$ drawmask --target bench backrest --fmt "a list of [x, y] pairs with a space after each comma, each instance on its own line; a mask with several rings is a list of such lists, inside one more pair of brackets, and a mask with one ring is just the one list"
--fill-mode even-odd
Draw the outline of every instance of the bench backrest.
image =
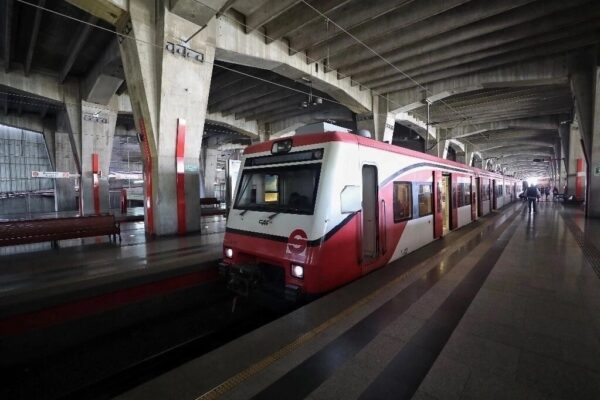
[[220, 204], [220, 202], [217, 198], [211, 197], [207, 198], [201, 198], [200, 200], [200, 204], [203, 205], [213, 205]]
[[87, 216], [66, 218], [26, 220], [0, 222], [0, 240], [9, 240], [15, 238], [40, 237], [50, 236], [65, 237], [70, 236], [74, 237], [91, 235], [95, 233], [102, 234], [118, 233], [119, 228], [113, 215], [99, 215], [97, 216]]

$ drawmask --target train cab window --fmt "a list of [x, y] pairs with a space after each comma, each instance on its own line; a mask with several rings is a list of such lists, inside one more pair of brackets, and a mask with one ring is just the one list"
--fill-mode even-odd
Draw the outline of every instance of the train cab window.
[[432, 214], [432, 184], [420, 184], [418, 194], [419, 214], [419, 218], [420, 217]]
[[413, 218], [412, 217], [412, 192], [411, 183], [407, 182], [394, 182], [393, 199], [394, 222], [399, 222]]
[[264, 180], [265, 185], [264, 186], [264, 199], [265, 203], [276, 203], [279, 197], [278, 194], [278, 175], [265, 175]]
[[250, 210], [272, 212], [279, 212], [295, 214], [313, 214], [315, 205], [321, 166], [320, 163], [302, 165], [246, 169], [243, 172], [234, 208], [242, 210]]

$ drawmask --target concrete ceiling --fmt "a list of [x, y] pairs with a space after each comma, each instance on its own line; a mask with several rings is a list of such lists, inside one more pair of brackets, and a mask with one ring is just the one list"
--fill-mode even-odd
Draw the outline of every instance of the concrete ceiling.
[[[541, 155], [556, 156], [552, 147], [558, 139], [558, 127], [561, 122], [573, 118], [573, 97], [568, 79], [543, 79], [524, 82], [526, 78], [503, 79], [492, 85], [473, 84], [469, 87], [444, 93], [452, 80], [464, 80], [468, 86], [480, 75], [493, 76], [498, 69], [531, 65], [547, 60], [562, 62], [566, 57], [597, 45], [600, 40], [600, 2], [595, 0], [426, 0], [231, 0], [227, 2], [228, 12], [220, 18], [232, 16], [244, 23], [248, 34], [260, 33], [267, 44], [281, 40], [288, 44], [290, 54], [304, 53], [308, 64], [316, 62], [342, 79], [349, 76], [354, 84], [390, 99], [390, 109], [407, 105], [398, 100], [409, 91], [431, 100], [430, 121], [437, 128], [442, 138], [454, 138], [470, 145], [486, 159], [509, 153], [521, 156], [524, 161], [515, 164], [515, 171], [526, 171], [530, 168], [540, 169], [540, 165], [529, 166], [528, 161]], [[122, 68], [115, 54], [114, 35], [47, 12], [43, 12], [14, 0], [5, 0], [0, 20], [0, 51], [5, 71], [19, 70], [50, 75], [62, 82], [70, 78], [85, 79], [98, 60], [105, 60], [107, 65], [103, 72], [122, 78]], [[273, 73], [253, 68], [221, 63], [228, 68], [238, 69], [243, 75], [215, 66], [209, 101], [209, 111], [232, 115], [237, 119], [275, 123], [300, 116], [314, 116], [313, 120], [352, 120], [352, 114], [344, 106], [325, 101], [317, 108], [301, 106], [307, 95], [266, 81], [303, 91], [311, 91], [311, 83], [291, 80]], [[110, 28], [109, 26], [63, 0], [31, 0], [40, 5], [72, 17]], [[48, 105], [19, 105], [13, 98], [0, 97], [0, 112], [42, 112]], [[411, 114], [423, 120], [427, 119], [426, 107], [417, 105], [409, 110]], [[313, 89], [314, 95], [327, 100], [332, 98]], [[523, 121], [522, 125], [510, 125], [509, 121]]]
[[352, 121], [352, 113], [328, 95], [311, 87], [311, 80], [302, 80], [294, 81], [270, 71], [220, 62], [216, 62], [213, 71], [213, 75], [209, 97], [208, 112], [213, 113], [220, 113], [225, 116], [234, 115], [236, 119], [257, 120], [268, 123], [305, 114], [314, 115], [314, 121], [328, 119], [342, 119], [348, 121]]
[[[342, 77], [350, 76], [353, 82], [390, 99], [402, 91], [421, 90], [424, 97], [436, 98], [437, 92], [428, 92], [435, 84], [456, 78], [485, 73], [494, 68], [519, 64], [543, 58], [561, 57], [597, 44], [600, 40], [600, 2], [591, 0], [505, 0], [501, 1], [479, 0], [382, 0], [370, 2], [358, 0], [308, 1], [281, 1], [276, 15], [269, 15], [267, 8], [272, 6], [273, 1], [236, 0], [231, 7], [244, 15], [249, 29], [260, 29], [268, 42], [281, 39], [289, 41], [290, 53], [306, 52], [307, 62], [319, 61]], [[509, 82], [482, 89], [475, 84], [472, 89], [452, 95], [441, 95], [430, 106], [430, 122], [437, 127], [441, 138], [458, 138], [486, 158], [496, 159], [507, 153], [520, 155], [523, 160], [514, 163], [513, 172], [548, 172], [548, 166], [533, 162], [534, 157], [553, 158], [559, 123], [572, 118], [574, 99], [567, 79], [560, 82], [529, 83], [523, 86]], [[498, 129], [494, 126], [513, 120], [552, 122], [542, 127], [526, 128], [515, 126]], [[427, 109], [425, 105], [411, 109], [410, 113], [423, 121], [427, 121]], [[326, 18], [309, 7], [306, 2], [324, 14]]]
[[[0, 44], [2, 51], [4, 68], [7, 72], [16, 69], [23, 70], [27, 73], [34, 71], [54, 76], [63, 81], [70, 77], [83, 78], [98, 60], [115, 36], [109, 32], [83, 24], [74, 20], [12, 0], [5, 0], [2, 5], [3, 11], [0, 26], [1, 37]], [[50, 10], [112, 30], [112, 27], [63, 0], [32, 0], [32, 2]]]

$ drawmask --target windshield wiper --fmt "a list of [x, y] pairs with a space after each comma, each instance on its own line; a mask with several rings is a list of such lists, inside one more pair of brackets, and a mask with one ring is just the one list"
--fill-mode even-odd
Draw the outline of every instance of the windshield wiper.
[[279, 212], [276, 212], [270, 215], [267, 219], [270, 221], [278, 215], [281, 214], [281, 211], [277, 211]]
[[244, 214], [249, 210], [247, 209], [244, 210], [239, 213], [239, 216], [244, 216]]

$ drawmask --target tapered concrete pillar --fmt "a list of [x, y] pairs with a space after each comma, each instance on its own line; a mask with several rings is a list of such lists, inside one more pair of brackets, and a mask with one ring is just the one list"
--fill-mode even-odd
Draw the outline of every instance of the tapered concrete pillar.
[[155, 3], [147, 0], [129, 0], [129, 19], [117, 26], [118, 31], [128, 36], [120, 40], [120, 49], [137, 129], [140, 133], [142, 150], [144, 155], [145, 183], [145, 212], [146, 232], [151, 235], [164, 235], [197, 231], [200, 229], [199, 180], [199, 161], [203, 130], [214, 57], [214, 21], [185, 44], [184, 40], [197, 33], [200, 27], [170, 12], [162, 2]]
[[56, 124], [48, 120], [42, 121], [43, 134], [46, 147], [50, 161], [51, 166], [56, 172], [56, 163], [55, 159], [56, 155], [55, 148], [55, 144]]
[[589, 217], [600, 218], [600, 68], [597, 67], [595, 73], [594, 93], [593, 124], [590, 160], [588, 183], [588, 197], [587, 214]]
[[204, 184], [205, 186], [204, 197], [215, 197], [215, 189], [217, 162], [219, 151], [215, 149], [206, 148], [204, 154], [205, 154], [204, 161], [203, 169], [204, 173]]
[[447, 148], [449, 144], [449, 141], [445, 140], [441, 140], [439, 141], [438, 141], [434, 144], [430, 144], [428, 149], [426, 149], [426, 153], [438, 157], [443, 158], [445, 153], [447, 152]]
[[563, 123], [559, 125], [559, 135], [561, 143], [561, 147], [560, 174], [560, 185], [557, 185], [557, 187], [561, 193], [565, 191], [564, 190], [568, 184], [569, 163], [570, 149], [570, 139], [571, 123]]
[[108, 105], [102, 105], [84, 101], [74, 95], [65, 105], [66, 109], [64, 125], [67, 131], [73, 159], [77, 167], [77, 172], [80, 176], [79, 183], [79, 209], [85, 215], [110, 212], [108, 176], [113, 139], [116, 125], [117, 113], [117, 99], [114, 95]]
[[373, 109], [372, 113], [357, 116], [357, 129], [361, 130], [365, 129], [371, 132], [372, 138], [381, 141], [388, 143], [392, 143], [395, 121], [394, 114], [389, 112], [388, 102], [383, 96], [373, 95]]
[[567, 173], [567, 192], [570, 197], [572, 195], [577, 196], [582, 200], [584, 199], [585, 166], [585, 159], [583, 151], [580, 130], [577, 125], [572, 125], [570, 131], [568, 164]]
[[114, 95], [108, 105], [101, 105], [84, 101], [81, 102], [81, 182], [80, 192], [82, 197], [83, 214], [106, 213], [110, 210], [108, 176], [117, 116], [117, 100]]
[[[55, 171], [68, 172], [77, 175], [78, 171], [71, 144], [70, 133], [59, 128], [54, 134]], [[78, 178], [69, 178], [67, 179], [55, 179], [55, 207], [56, 211], [73, 211], [78, 209], [75, 187], [78, 182]]]

